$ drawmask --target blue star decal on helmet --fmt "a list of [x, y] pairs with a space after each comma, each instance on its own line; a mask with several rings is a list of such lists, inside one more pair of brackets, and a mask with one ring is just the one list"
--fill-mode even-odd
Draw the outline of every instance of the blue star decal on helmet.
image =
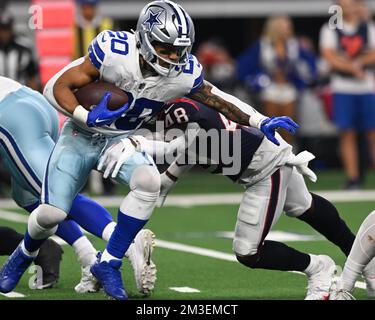
[[145, 26], [147, 23], [148, 25], [149, 32], [150, 30], [151, 32], [155, 24], [156, 25], [161, 25], [163, 24], [162, 21], [159, 20], [159, 16], [161, 15], [162, 11], [160, 11], [156, 13], [152, 12], [152, 10], [149, 10], [149, 14], [148, 19], [144, 21]]

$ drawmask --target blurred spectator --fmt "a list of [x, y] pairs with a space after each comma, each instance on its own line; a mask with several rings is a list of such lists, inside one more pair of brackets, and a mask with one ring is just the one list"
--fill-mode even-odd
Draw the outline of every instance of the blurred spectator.
[[360, 176], [357, 136], [360, 132], [365, 132], [368, 139], [372, 161], [375, 164], [375, 115], [374, 72], [370, 67], [375, 64], [375, 26], [371, 21], [365, 21], [368, 17], [361, 1], [357, 0], [338, 0], [337, 4], [341, 6], [343, 11], [343, 29], [335, 28], [326, 24], [322, 27], [320, 37], [320, 46], [322, 54], [331, 67], [331, 89], [333, 93], [333, 118], [340, 131], [340, 151], [347, 179], [345, 189], [356, 189], [361, 187], [363, 177]]
[[370, 8], [366, 2], [361, 0], [358, 0], [358, 5], [359, 15], [360, 15], [362, 20], [366, 22], [370, 22], [372, 18], [373, 13], [372, 12]]
[[196, 52], [196, 56], [199, 62], [202, 64], [204, 73], [204, 78], [222, 90], [230, 92], [233, 92], [234, 88], [237, 83], [237, 79], [236, 72], [235, 62], [226, 48], [222, 42], [218, 39], [214, 39], [207, 41], [200, 44]]
[[75, 45], [74, 60], [87, 54], [88, 47], [93, 38], [102, 31], [107, 29], [111, 30], [113, 28], [113, 24], [112, 19], [101, 17], [97, 10], [97, 6], [100, 0], [77, 0], [78, 9], [77, 11], [78, 13], [75, 26]]
[[[316, 65], [314, 55], [301, 46], [299, 42], [294, 36], [293, 26], [289, 17], [285, 16], [276, 16], [268, 19], [265, 24], [262, 36], [260, 39], [239, 57], [237, 68], [240, 79], [245, 82], [249, 88], [260, 95], [265, 114], [269, 116], [279, 116], [284, 115], [294, 118], [296, 104], [300, 91], [315, 81], [316, 75]], [[292, 143], [292, 136], [284, 132], [281, 133], [288, 142]]]
[[18, 42], [14, 33], [13, 28], [14, 19], [9, 13], [1, 12], [0, 15], [0, 75], [13, 79], [36, 90], [39, 90], [38, 79], [38, 66], [33, 56], [31, 49]]
[[[109, 18], [102, 17], [98, 12], [98, 8], [99, 0], [77, 0], [78, 10], [77, 9], [78, 14], [76, 19], [75, 28], [75, 49], [73, 59], [76, 59], [86, 55], [90, 44], [97, 34], [104, 30], [111, 30], [113, 27], [113, 21]], [[115, 191], [115, 184], [109, 179], [103, 179], [101, 173], [93, 170], [89, 176], [88, 187], [93, 194], [113, 194]]]

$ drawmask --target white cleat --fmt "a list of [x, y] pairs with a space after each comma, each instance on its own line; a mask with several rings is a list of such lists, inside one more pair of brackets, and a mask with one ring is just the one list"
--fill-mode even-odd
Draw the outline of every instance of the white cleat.
[[356, 300], [352, 294], [350, 292], [343, 289], [342, 283], [340, 278], [335, 278], [332, 283], [332, 287], [331, 285], [329, 300]]
[[127, 255], [132, 267], [134, 272], [136, 283], [137, 288], [139, 292], [145, 295], [149, 295], [154, 288], [157, 277], [156, 276], [156, 267], [151, 258], [154, 246], [155, 246], [155, 237], [154, 233], [150, 230], [146, 229], [142, 229], [137, 235], [134, 240], [133, 247], [130, 251], [129, 249]]
[[366, 286], [366, 290], [369, 298], [375, 298], [375, 258], [373, 258], [367, 265], [364, 269], [362, 273], [363, 276], [365, 280]]
[[97, 292], [99, 291], [101, 286], [100, 285], [96, 278], [94, 277], [90, 271], [91, 266], [81, 267], [82, 275], [81, 280], [79, 284], [75, 286], [74, 290], [78, 293], [92, 293]]
[[318, 255], [319, 264], [315, 273], [308, 277], [308, 283], [307, 292], [305, 300], [328, 300], [333, 277], [335, 272], [336, 268], [335, 262], [328, 256], [324, 255]]

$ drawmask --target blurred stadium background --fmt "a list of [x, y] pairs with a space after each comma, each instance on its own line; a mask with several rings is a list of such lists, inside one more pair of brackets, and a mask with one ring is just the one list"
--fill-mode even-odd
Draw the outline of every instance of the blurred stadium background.
[[[158, 266], [158, 282], [152, 299], [300, 299], [304, 298], [306, 281], [302, 275], [247, 269], [237, 263], [231, 253], [231, 238], [242, 189], [223, 177], [213, 176], [197, 168], [178, 183], [166, 208], [156, 210], [148, 226], [155, 232], [158, 240], [154, 259]], [[276, 15], [287, 15], [293, 23], [295, 36], [303, 43], [307, 43], [319, 65], [321, 61], [319, 53], [319, 34], [321, 26], [328, 21], [330, 15], [328, 11], [333, 1], [271, 0], [194, 0], [186, 1], [180, 0], [180, 4], [192, 15], [196, 30], [196, 42], [193, 50], [207, 65], [207, 78], [250, 103], [263, 112], [263, 107], [258, 94], [245, 82], [240, 80], [236, 71], [236, 64], [241, 54], [260, 37], [267, 18]], [[327, 71], [322, 62], [321, 73], [298, 94], [295, 118], [301, 126], [293, 144], [296, 151], [306, 149], [314, 153], [317, 157], [310, 165], [318, 174], [318, 182], [314, 184], [308, 183], [310, 188], [334, 201], [343, 217], [355, 232], [366, 215], [375, 208], [375, 177], [371, 163], [371, 152], [364, 136], [360, 134], [358, 140], [360, 155], [360, 172], [363, 183], [354, 190], [343, 190], [346, 185], [346, 177], [343, 170], [339, 152], [338, 130], [332, 122], [332, 104]], [[18, 0], [6, 1], [2, 0], [0, 6], [1, 12], [9, 12], [14, 18], [14, 32], [18, 40], [31, 49], [38, 68], [37, 77], [39, 91], [49, 78], [74, 57], [75, 37], [74, 28], [79, 11], [78, 4], [72, 0], [42, 0], [28, 1]], [[297, 248], [312, 253], [329, 254], [339, 265], [343, 265], [344, 257], [337, 249], [299, 221], [283, 217], [276, 227], [272, 236]], [[65, 245], [61, 279], [56, 289], [45, 291], [32, 292], [27, 285], [30, 274], [25, 276], [16, 291], [30, 299], [103, 299], [102, 294], [80, 295], [74, 293], [73, 286], [79, 281], [80, 271], [71, 249]], [[138, 14], [147, 1], [98, 0], [98, 13], [112, 21], [115, 29], [128, 30], [135, 28]], [[27, 216], [10, 201], [6, 173], [1, 170], [2, 182], [0, 208], [0, 224], [13, 227], [20, 232], [24, 232]], [[93, 178], [93, 182], [85, 191], [96, 198], [115, 214], [119, 195], [125, 194], [126, 189], [115, 185], [95, 189], [95, 183], [103, 183], [99, 178]], [[124, 277], [131, 297], [140, 298], [135, 289], [129, 265], [124, 266]], [[30, 21], [40, 22], [31, 5], [43, 7], [42, 29], [30, 28]], [[97, 249], [103, 249], [104, 243], [90, 236]], [[375, 12], [375, 1], [367, 1], [369, 12]], [[356, 297], [365, 299], [365, 291], [357, 290]], [[207, 43], [218, 45], [221, 49], [207, 47]], [[221, 60], [222, 48], [225, 52], [225, 59]]]

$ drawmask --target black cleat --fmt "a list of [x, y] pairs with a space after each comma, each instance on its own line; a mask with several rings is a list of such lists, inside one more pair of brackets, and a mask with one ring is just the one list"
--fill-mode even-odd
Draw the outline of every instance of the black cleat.
[[37, 276], [34, 282], [34, 285], [32, 289], [46, 289], [51, 288], [58, 282], [60, 273], [60, 263], [62, 259], [63, 249], [55, 241], [51, 239], [47, 239], [43, 244], [40, 249], [39, 253], [35, 261], [35, 265], [40, 266], [42, 271], [42, 277], [43, 278], [39, 279], [39, 275], [37, 270]]

